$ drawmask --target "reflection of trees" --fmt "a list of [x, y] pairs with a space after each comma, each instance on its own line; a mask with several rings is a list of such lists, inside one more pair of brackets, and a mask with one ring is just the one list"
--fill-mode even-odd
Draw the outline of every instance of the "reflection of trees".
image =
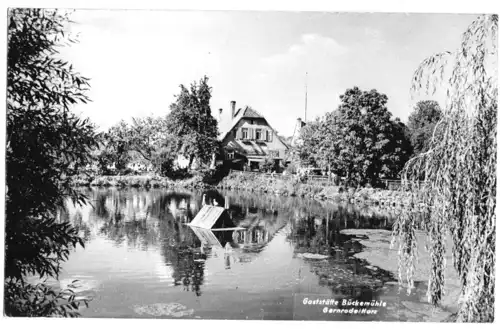
[[[310, 252], [331, 254], [333, 249], [345, 249], [345, 242], [350, 238], [340, 233], [340, 230], [354, 228], [358, 229], [365, 228], [370, 228], [385, 229], [389, 228], [390, 218], [380, 216], [369, 209], [361, 209], [357, 208], [352, 205], [333, 205], [323, 210], [320, 214], [309, 211], [296, 211], [294, 215], [294, 220], [291, 224], [291, 231], [287, 238], [294, 242], [296, 248], [302, 249], [306, 248]], [[358, 252], [359, 245], [355, 244], [357, 249], [352, 252]]]
[[173, 264], [172, 262], [174, 285], [183, 285], [186, 291], [193, 291], [197, 296], [201, 296], [201, 287], [204, 281], [204, 260], [206, 259], [206, 255], [198, 255], [193, 252], [193, 250], [186, 250], [182, 252], [177, 252], [177, 258]]
[[329, 217], [326, 219], [320, 219], [312, 216], [308, 216], [299, 220], [294, 221], [291, 226], [291, 230], [288, 236], [288, 240], [293, 242], [296, 249], [300, 252], [306, 252], [304, 251], [315, 253], [325, 253], [330, 254], [330, 248], [335, 245], [341, 243], [341, 236], [339, 232], [339, 226], [337, 222], [331, 221]]
[[58, 211], [56, 218], [60, 222], [72, 222], [73, 226], [78, 232], [80, 236], [86, 243], [90, 240], [92, 235], [91, 228], [88, 223], [84, 221], [83, 216], [81, 210], [77, 208], [72, 212], [68, 209], [68, 205], [66, 202]]
[[189, 227], [173, 219], [173, 217], [168, 217], [161, 221], [159, 228], [163, 243], [161, 249], [161, 253], [167, 265], [172, 267], [174, 284], [177, 285], [183, 285], [185, 290], [190, 291], [194, 291], [197, 296], [201, 296], [201, 286], [204, 280], [204, 260], [208, 257], [200, 249], [201, 243]]
[[391, 273], [383, 270], [367, 267], [368, 262], [352, 257], [352, 255], [362, 251], [363, 247], [361, 243], [352, 239], [352, 235], [345, 235], [340, 233], [343, 228], [362, 228], [366, 227], [373, 228], [386, 228], [388, 218], [375, 217], [370, 214], [348, 208], [339, 207], [325, 212], [324, 217], [317, 215], [309, 215], [292, 222], [291, 231], [287, 238], [292, 242], [297, 253], [317, 253], [331, 255], [327, 262], [307, 261], [312, 270], [318, 277], [320, 285], [328, 286], [334, 294], [338, 294], [349, 297], [354, 297], [360, 300], [369, 301], [377, 295], [383, 283], [394, 279]]
[[[343, 228], [390, 228], [397, 212], [380, 207], [344, 203], [322, 202], [312, 199], [293, 197], [286, 197], [269, 194], [252, 193], [237, 191], [224, 191], [225, 195], [229, 197], [230, 202], [230, 211], [235, 219], [245, 218], [247, 209], [251, 213], [253, 209], [258, 209], [262, 214], [271, 213], [276, 213], [297, 221], [307, 217], [312, 217], [324, 219], [329, 217], [343, 222]], [[222, 195], [218, 199], [223, 200]]]
[[109, 198], [111, 193], [109, 192], [104, 191], [100, 193], [93, 193], [94, 198], [93, 201], [95, 215], [100, 218], [107, 219], [110, 217], [110, 214], [107, 207], [106, 206], [106, 202], [108, 198]]
[[152, 246], [158, 246], [159, 236], [156, 222], [151, 220], [144, 220], [128, 222], [118, 220], [116, 221], [111, 221], [107, 222], [101, 226], [100, 233], [106, 235], [109, 240], [113, 241], [116, 245], [120, 245], [126, 242], [127, 247], [137, 249], [146, 250]]
[[128, 248], [145, 249], [152, 247], [159, 248], [166, 264], [172, 268], [174, 284], [184, 286], [186, 290], [193, 291], [200, 296], [204, 275], [204, 265], [203, 261], [207, 256], [200, 253], [200, 243], [185, 223], [190, 221], [201, 207], [201, 198], [197, 198], [192, 194], [184, 192], [166, 192], [159, 190], [145, 190], [129, 189], [125, 190], [111, 189], [102, 189], [92, 191], [92, 200], [94, 200], [94, 207], [90, 214], [101, 222], [99, 233], [104, 235], [116, 245], [126, 244]]
[[84, 242], [88, 242], [91, 238], [91, 229], [87, 222], [86, 223], [83, 219], [82, 213], [78, 210], [75, 214], [74, 218], [72, 220], [74, 226], [82, 237], [84, 241]]
[[92, 215], [100, 219], [102, 223], [100, 233], [103, 234], [117, 245], [126, 243], [129, 248], [148, 249], [150, 246], [157, 247], [162, 239], [158, 230], [158, 222], [164, 218], [170, 216], [179, 219], [179, 214], [192, 218], [193, 209], [190, 208], [192, 195], [187, 194], [165, 193], [158, 190], [145, 190], [129, 189], [125, 190], [113, 189], [101, 189], [99, 190], [94, 190], [92, 198], [94, 206]]

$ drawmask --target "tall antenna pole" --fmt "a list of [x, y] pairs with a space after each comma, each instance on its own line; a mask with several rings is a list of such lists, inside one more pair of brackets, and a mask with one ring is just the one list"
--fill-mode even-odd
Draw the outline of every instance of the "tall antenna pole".
[[305, 87], [305, 109], [304, 122], [307, 122], [307, 80], [308, 74], [306, 71]]

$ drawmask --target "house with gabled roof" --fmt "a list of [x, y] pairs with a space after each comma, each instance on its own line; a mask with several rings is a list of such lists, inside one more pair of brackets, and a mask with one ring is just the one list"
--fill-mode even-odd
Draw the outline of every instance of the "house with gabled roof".
[[263, 115], [250, 107], [241, 108], [236, 111], [236, 101], [231, 101], [230, 106], [231, 110], [230, 112], [231, 120], [229, 126], [223, 130], [220, 138], [222, 146], [221, 159], [227, 165], [234, 169], [246, 169], [253, 170], [258, 169], [259, 164], [270, 158], [274, 160], [276, 167], [283, 166], [285, 157], [289, 149], [288, 145], [281, 139]]

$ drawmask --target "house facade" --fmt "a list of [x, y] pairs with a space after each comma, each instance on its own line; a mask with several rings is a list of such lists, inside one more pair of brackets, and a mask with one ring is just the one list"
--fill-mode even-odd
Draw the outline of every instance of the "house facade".
[[220, 160], [224, 161], [224, 164], [229, 166], [234, 169], [244, 169], [253, 170], [258, 169], [260, 164], [270, 158], [275, 161], [276, 167], [281, 166], [289, 149], [287, 145], [278, 135], [265, 118], [261, 114], [249, 107], [235, 110], [236, 103], [232, 101], [230, 107], [231, 123], [229, 128], [221, 135], [222, 149]]

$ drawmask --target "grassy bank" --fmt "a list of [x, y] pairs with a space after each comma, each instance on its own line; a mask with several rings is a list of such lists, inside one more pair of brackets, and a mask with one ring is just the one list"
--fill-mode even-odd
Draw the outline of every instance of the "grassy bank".
[[368, 188], [363, 188], [357, 189], [338, 186], [332, 186], [322, 183], [303, 183], [296, 180], [290, 179], [285, 180], [280, 177], [272, 177], [256, 174], [244, 174], [232, 172], [216, 186], [221, 189], [240, 190], [269, 193], [286, 196], [294, 196], [324, 200], [337, 200], [341, 201], [370, 203], [378, 205], [397, 206], [408, 204], [410, 195], [408, 192]]

